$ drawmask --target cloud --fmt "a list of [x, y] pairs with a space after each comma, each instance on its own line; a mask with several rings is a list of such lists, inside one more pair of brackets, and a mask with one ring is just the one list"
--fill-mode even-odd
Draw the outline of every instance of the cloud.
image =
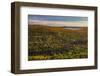
[[87, 21], [65, 21], [67, 22], [63, 21], [50, 21], [36, 20], [29, 20], [28, 23], [30, 25], [38, 24], [41, 25], [53, 26], [57, 26], [55, 27], [59, 26], [57, 27], [64, 26], [77, 27], [87, 27], [88, 23]]

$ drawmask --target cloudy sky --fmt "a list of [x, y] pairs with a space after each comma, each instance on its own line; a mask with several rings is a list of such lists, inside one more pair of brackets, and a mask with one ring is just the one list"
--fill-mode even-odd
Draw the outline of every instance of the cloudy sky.
[[81, 27], [86, 27], [88, 23], [88, 18], [86, 17], [82, 17], [68, 16], [54, 16], [40, 15], [28, 15], [28, 24], [30, 25], [34, 24], [32, 25], [37, 24], [39, 24], [51, 26], [73, 26], [76, 27], [74, 26], [78, 27], [76, 26]]

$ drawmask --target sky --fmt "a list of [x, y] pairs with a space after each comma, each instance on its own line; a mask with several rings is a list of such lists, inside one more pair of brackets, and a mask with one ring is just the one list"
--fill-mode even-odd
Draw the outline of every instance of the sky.
[[50, 26], [87, 26], [88, 18], [86, 17], [82, 17], [68, 16], [57, 16], [43, 15], [28, 15], [28, 23], [31, 24], [42, 24]]
[[28, 18], [28, 20], [40, 20], [53, 21], [87, 21], [87, 17], [78, 17], [66, 16], [53, 16], [41, 15], [29, 15]]

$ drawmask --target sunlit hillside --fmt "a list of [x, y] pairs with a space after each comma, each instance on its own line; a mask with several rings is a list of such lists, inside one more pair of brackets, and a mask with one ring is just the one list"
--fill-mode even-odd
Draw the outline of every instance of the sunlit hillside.
[[87, 48], [88, 50], [88, 44], [87, 46], [88, 40], [87, 41], [88, 36], [87, 34], [88, 28], [86, 27], [70, 27], [72, 28], [68, 27], [55, 27], [44, 25], [28, 25], [28, 60], [46, 60], [50, 59], [48, 60], [55, 59], [73, 59], [86, 58], [88, 57], [88, 53]]

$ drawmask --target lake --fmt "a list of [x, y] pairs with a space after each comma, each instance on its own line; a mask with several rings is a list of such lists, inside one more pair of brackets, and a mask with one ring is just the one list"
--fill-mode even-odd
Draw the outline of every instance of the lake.
[[64, 29], [76, 30], [80, 30], [82, 28], [78, 27], [64, 27]]

